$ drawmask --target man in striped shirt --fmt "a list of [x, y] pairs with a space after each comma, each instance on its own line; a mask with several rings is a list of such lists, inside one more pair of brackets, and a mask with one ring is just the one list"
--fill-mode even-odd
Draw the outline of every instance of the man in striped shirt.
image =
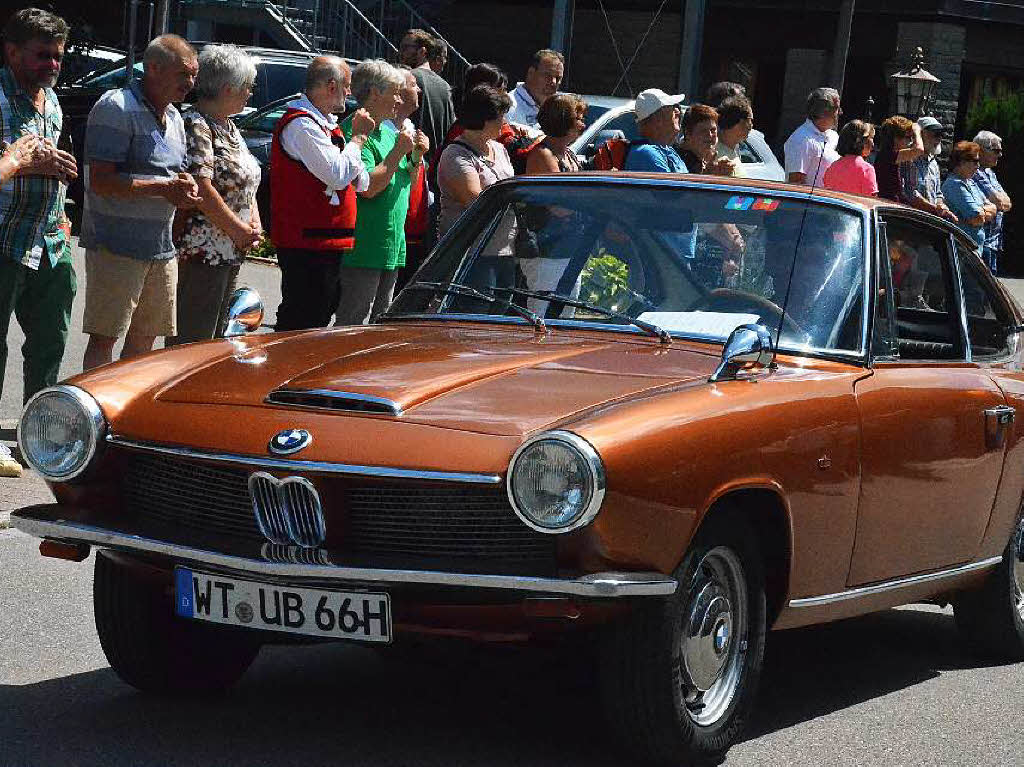
[[23, 348], [24, 398], [56, 382], [65, 347], [76, 283], [71, 257], [70, 228], [64, 212], [66, 182], [77, 174], [73, 155], [56, 149], [62, 126], [62, 114], [53, 87], [59, 74], [69, 28], [64, 20], [44, 10], [27, 8], [12, 14], [3, 31], [6, 66], [0, 70], [0, 147], [10, 146], [29, 133], [39, 137], [37, 150], [26, 156], [15, 150], [7, 151], [3, 161], [14, 170], [0, 185], [0, 392], [2, 388], [7, 356], [7, 337], [11, 315], [15, 314], [26, 338]]

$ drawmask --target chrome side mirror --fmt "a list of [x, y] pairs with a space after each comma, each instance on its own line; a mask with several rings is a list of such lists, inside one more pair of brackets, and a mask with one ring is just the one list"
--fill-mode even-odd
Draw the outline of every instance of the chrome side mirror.
[[739, 371], [765, 368], [769, 366], [774, 356], [774, 350], [771, 335], [767, 328], [760, 324], [745, 324], [737, 327], [729, 336], [723, 349], [721, 362], [709, 379], [710, 383], [736, 379]]
[[260, 326], [263, 316], [264, 309], [262, 299], [254, 289], [246, 287], [242, 287], [235, 290], [230, 298], [226, 314], [226, 322], [224, 337], [233, 337], [257, 330]]

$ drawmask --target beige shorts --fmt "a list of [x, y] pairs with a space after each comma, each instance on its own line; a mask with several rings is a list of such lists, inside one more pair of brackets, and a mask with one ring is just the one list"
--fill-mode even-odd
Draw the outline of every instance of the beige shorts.
[[124, 336], [131, 327], [134, 336], [170, 336], [176, 334], [177, 259], [144, 260], [117, 255], [102, 247], [86, 251], [86, 298], [83, 321], [84, 333], [114, 338]]

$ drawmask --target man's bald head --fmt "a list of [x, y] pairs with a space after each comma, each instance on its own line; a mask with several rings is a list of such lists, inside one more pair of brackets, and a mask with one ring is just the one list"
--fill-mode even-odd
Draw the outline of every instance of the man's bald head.
[[143, 86], [147, 96], [161, 112], [167, 104], [179, 102], [186, 98], [194, 86], [198, 70], [198, 62], [195, 49], [184, 39], [175, 34], [165, 34], [153, 39], [147, 46], [143, 56], [144, 71]]
[[305, 88], [306, 97], [324, 114], [343, 114], [346, 99], [351, 91], [351, 70], [342, 58], [335, 56], [318, 56], [311, 61], [307, 68]]
[[195, 48], [180, 36], [173, 34], [164, 34], [155, 38], [147, 45], [143, 57], [144, 68], [148, 69], [154, 66], [163, 68], [174, 67], [181, 63], [196, 59], [197, 55]]
[[350, 69], [344, 60], [335, 56], [318, 56], [311, 61], [307, 69], [305, 87], [307, 94], [326, 85], [332, 80], [340, 82], [344, 79], [350, 79]]

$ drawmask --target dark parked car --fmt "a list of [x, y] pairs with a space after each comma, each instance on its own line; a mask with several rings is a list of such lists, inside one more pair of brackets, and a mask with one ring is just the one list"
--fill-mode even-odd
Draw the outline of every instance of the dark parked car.
[[[248, 108], [256, 110], [288, 94], [292, 94], [303, 89], [306, 68], [316, 53], [272, 49], [257, 47], [243, 47], [246, 51], [258, 59], [257, 68], [257, 77]], [[90, 74], [68, 86], [57, 89], [64, 114], [65, 132], [70, 138], [73, 151], [80, 165], [83, 159], [86, 123], [91, 108], [106, 91], [123, 86], [126, 81], [126, 67], [121, 63]], [[81, 203], [83, 192], [82, 184], [80, 180], [71, 186], [70, 193], [75, 202]], [[135, 77], [142, 77], [142, 61], [134, 65]], [[194, 43], [200, 51], [206, 43]]]

